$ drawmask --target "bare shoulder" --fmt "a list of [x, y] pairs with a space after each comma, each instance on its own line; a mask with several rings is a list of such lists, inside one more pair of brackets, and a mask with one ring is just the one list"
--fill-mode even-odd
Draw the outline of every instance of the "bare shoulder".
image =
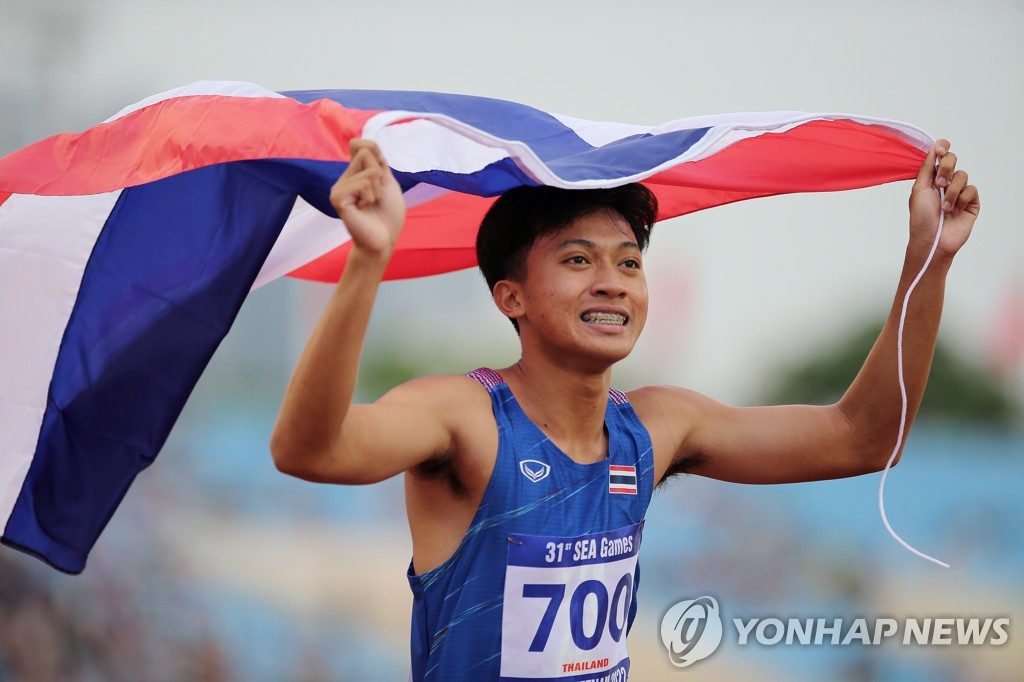
[[383, 403], [415, 403], [420, 402], [433, 407], [444, 407], [445, 403], [460, 403], [467, 401], [487, 401], [487, 392], [478, 382], [470, 377], [462, 375], [436, 374], [418, 377], [407, 381], [391, 389], [376, 402]]
[[689, 413], [695, 415], [715, 402], [710, 398], [690, 389], [680, 387], [663, 385], [653, 385], [635, 389], [627, 392], [630, 401], [641, 420], [649, 428], [663, 421], [678, 422]]
[[677, 449], [693, 430], [697, 426], [706, 418], [718, 403], [704, 395], [693, 390], [680, 387], [663, 385], [653, 385], [639, 388], [628, 392], [627, 395], [641, 421], [656, 440], [659, 436], [667, 444], [671, 444], [673, 450]]
[[487, 390], [473, 378], [463, 375], [438, 375], [427, 375], [410, 380], [390, 390], [376, 402], [377, 405], [402, 407], [422, 411], [445, 423], [455, 433], [470, 431], [476, 422], [493, 423], [490, 399]]
[[660, 482], [665, 476], [691, 469], [699, 463], [699, 453], [690, 452], [694, 433], [714, 408], [717, 403], [706, 396], [690, 389], [661, 385], [641, 387], [626, 393], [640, 420], [646, 428], [651, 438], [656, 462], [656, 480]]

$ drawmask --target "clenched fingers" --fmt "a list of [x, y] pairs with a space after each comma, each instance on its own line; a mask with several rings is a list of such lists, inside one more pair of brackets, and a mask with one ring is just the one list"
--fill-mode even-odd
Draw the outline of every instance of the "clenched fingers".
[[354, 205], [361, 209], [376, 204], [382, 194], [382, 182], [386, 166], [382, 166], [378, 151], [373, 143], [365, 144], [355, 144], [360, 141], [353, 140], [352, 149], [353, 153], [348, 167], [332, 188], [330, 200], [337, 210], [341, 205], [346, 207]]

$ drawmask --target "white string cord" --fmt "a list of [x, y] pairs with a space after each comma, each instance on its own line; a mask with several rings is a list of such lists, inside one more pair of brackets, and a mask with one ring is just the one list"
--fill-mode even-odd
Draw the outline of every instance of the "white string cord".
[[894, 449], [882, 473], [879, 485], [878, 497], [879, 509], [884, 526], [892, 537], [907, 550], [919, 557], [948, 569], [949, 564], [921, 552], [910, 545], [897, 534], [891, 526], [886, 514], [884, 502], [884, 490], [887, 476], [903, 443], [905, 432], [908, 407], [907, 393], [904, 379], [903, 358], [903, 334], [910, 296], [928, 268], [937, 249], [943, 228], [944, 214], [942, 207], [944, 200], [944, 188], [939, 188], [939, 220], [934, 242], [923, 266], [905, 294], [898, 328], [897, 345], [898, 376], [902, 402], [902, 407], [899, 431]]

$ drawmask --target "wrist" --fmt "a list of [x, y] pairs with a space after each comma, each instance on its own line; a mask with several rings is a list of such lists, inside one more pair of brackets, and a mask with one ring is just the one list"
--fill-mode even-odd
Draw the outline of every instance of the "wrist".
[[394, 250], [394, 245], [390, 244], [378, 247], [370, 247], [354, 244], [347, 259], [346, 267], [352, 264], [356, 264], [374, 267], [384, 268], [389, 262]]
[[383, 277], [389, 263], [392, 249], [382, 251], [354, 245], [346, 259], [342, 275], [339, 281], [339, 289], [347, 289], [353, 286], [359, 288], [379, 284]]
[[[912, 238], [906, 247], [905, 262], [908, 268], [918, 271], [923, 267], [933, 249], [934, 239]], [[955, 253], [950, 253], [943, 249], [941, 243], [935, 250], [928, 267], [929, 271], [939, 271], [944, 272], [948, 270], [952, 263]]]

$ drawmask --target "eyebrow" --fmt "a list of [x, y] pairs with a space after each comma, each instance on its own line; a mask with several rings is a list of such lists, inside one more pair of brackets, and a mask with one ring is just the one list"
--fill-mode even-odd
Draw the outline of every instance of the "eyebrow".
[[[557, 245], [556, 250], [560, 250], [570, 246], [578, 246], [592, 249], [597, 248], [597, 244], [589, 240], [578, 238], [574, 238], [563, 241]], [[639, 246], [634, 241], [624, 241], [619, 244], [619, 248], [626, 248], [640, 251]]]

